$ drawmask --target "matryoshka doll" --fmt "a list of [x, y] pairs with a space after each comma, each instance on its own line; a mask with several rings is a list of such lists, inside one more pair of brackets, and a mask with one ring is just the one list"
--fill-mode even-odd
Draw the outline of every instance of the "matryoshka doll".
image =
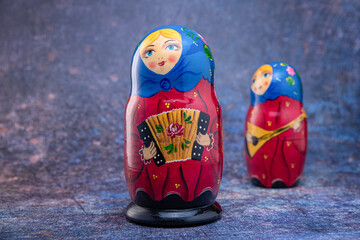
[[302, 86], [300, 78], [295, 69], [291, 66], [287, 64], [279, 62], [273, 62], [261, 66], [255, 73], [251, 81], [251, 103], [246, 117], [245, 128], [245, 155], [248, 173], [251, 180], [254, 185], [266, 187], [290, 187], [296, 185], [302, 173], [305, 161], [307, 146], [307, 117], [302, 102]]
[[221, 208], [215, 201], [219, 188], [222, 175], [223, 158], [222, 145], [222, 120], [221, 109], [214, 88], [214, 61], [209, 47], [203, 38], [196, 32], [188, 28], [175, 25], [169, 25], [152, 30], [138, 45], [133, 56], [131, 70], [132, 85], [131, 94], [127, 102], [125, 121], [125, 171], [128, 188], [133, 201], [128, 207], [125, 213], [127, 218], [138, 223], [163, 226], [170, 225], [188, 225], [206, 223], [220, 218]]

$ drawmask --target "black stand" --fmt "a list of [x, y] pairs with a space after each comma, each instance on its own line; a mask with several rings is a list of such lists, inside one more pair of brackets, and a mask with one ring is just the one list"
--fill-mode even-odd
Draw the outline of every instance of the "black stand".
[[125, 211], [126, 218], [130, 221], [140, 224], [153, 226], [164, 227], [179, 227], [186, 226], [199, 225], [215, 221], [221, 218], [221, 214], [222, 210], [219, 204], [216, 202], [210, 205], [203, 207], [192, 208], [184, 209], [157, 209], [141, 207], [133, 202], [129, 204], [129, 205]]

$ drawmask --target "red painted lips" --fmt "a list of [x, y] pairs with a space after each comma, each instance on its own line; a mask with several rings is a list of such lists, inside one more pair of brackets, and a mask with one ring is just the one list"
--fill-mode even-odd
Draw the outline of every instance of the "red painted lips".
[[159, 66], [163, 66], [165, 63], [165, 61], [160, 62], [158, 64]]

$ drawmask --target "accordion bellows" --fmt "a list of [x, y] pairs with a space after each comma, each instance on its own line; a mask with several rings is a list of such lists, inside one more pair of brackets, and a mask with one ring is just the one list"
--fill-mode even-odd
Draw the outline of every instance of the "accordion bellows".
[[189, 160], [187, 159], [201, 160], [201, 157], [204, 147], [200, 145], [196, 142], [196, 137], [199, 132], [205, 135], [209, 122], [209, 115], [198, 110], [190, 109], [177, 109], [155, 115], [148, 118], [138, 126], [138, 128], [140, 135], [143, 140], [146, 147], [150, 145], [151, 141], [155, 142], [157, 153], [153, 159], [155, 164], [159, 166], [167, 162]]

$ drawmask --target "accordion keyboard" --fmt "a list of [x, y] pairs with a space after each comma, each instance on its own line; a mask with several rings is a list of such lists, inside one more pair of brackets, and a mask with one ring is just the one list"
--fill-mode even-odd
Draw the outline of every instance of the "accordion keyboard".
[[[208, 129], [210, 117], [209, 115], [203, 112], [200, 112], [200, 117], [199, 115], [197, 134], [195, 135], [198, 135], [200, 133], [204, 135], [205, 134], [206, 134]], [[199, 144], [195, 141], [192, 151], [191, 159], [196, 160], [201, 160], [202, 154], [204, 150], [205, 147]]]
[[[150, 128], [146, 122], [147, 121], [143, 121], [142, 123], [137, 126], [139, 134], [140, 134], [140, 138], [143, 140], [145, 147], [149, 147], [149, 146], [153, 140], [155, 142], [154, 136], [153, 138]], [[160, 166], [166, 163], [165, 159], [158, 146], [155, 143], [157, 152], [153, 159], [155, 164], [158, 166]]]

